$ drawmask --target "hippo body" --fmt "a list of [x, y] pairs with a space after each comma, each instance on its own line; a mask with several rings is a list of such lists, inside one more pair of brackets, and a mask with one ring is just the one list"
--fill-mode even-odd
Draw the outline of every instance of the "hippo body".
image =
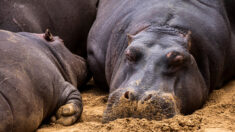
[[82, 102], [80, 94], [76, 87], [81, 86], [84, 82], [87, 75], [86, 62], [80, 57], [73, 54], [64, 46], [62, 40], [55, 36], [53, 41], [49, 42], [42, 38], [42, 34], [36, 34], [23, 32], [19, 33], [15, 33], [3, 30], [0, 30], [0, 105], [0, 132], [6, 132], [10, 131], [19, 132], [28, 132], [35, 131], [39, 126], [43, 120], [53, 115], [58, 110], [54, 119], [54, 121], [65, 125], [73, 124], [80, 116], [82, 112]]
[[235, 1], [231, 0], [223, 0], [225, 1], [225, 5], [229, 20], [232, 28], [233, 32], [235, 31], [235, 12], [233, 11], [235, 7]]
[[190, 0], [186, 1], [182, 0], [149, 0], [145, 1], [139, 0], [100, 0], [96, 19], [90, 31], [88, 38], [88, 64], [96, 82], [101, 88], [108, 89], [110, 93], [107, 108], [104, 113], [103, 120], [105, 122], [125, 117], [134, 117], [160, 120], [164, 118], [169, 118], [177, 114], [189, 114], [201, 107], [207, 98], [208, 94], [214, 89], [219, 88], [226, 82], [230, 80], [234, 77], [235, 73], [233, 65], [235, 61], [235, 38], [230, 25], [224, 4], [221, 0]]
[[0, 0], [0, 29], [8, 30], [15, 32], [24, 32], [43, 33], [47, 28], [50, 29], [52, 33], [59, 36], [64, 40], [66, 45], [72, 52], [82, 56], [86, 56], [86, 46], [87, 36], [90, 28], [95, 18], [96, 14], [96, 4], [98, 0], [68, 0], [70, 1], [62, 0], [49, 0], [51, 1], [45, 0]]

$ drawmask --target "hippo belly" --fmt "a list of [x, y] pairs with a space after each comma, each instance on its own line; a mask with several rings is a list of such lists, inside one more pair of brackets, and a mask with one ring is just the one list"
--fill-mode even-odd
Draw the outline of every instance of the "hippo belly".
[[76, 87], [81, 86], [85, 81], [87, 72], [86, 71], [86, 65], [84, 60], [68, 51], [64, 46], [62, 42], [58, 37], [54, 37], [53, 41], [46, 41], [42, 36], [42, 34], [24, 33], [13, 33], [8, 31], [0, 30], [0, 98], [0, 118], [1, 122], [0, 127], [1, 132], [13, 131], [16, 132], [22, 132], [35, 131], [39, 126], [43, 120], [55, 114], [54, 121], [64, 125], [71, 125], [79, 118], [82, 112], [82, 102], [80, 94]]

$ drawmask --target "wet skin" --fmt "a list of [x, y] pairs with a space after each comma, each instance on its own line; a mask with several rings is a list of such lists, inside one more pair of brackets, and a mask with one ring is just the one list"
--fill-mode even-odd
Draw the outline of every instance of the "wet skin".
[[96, 20], [89, 34], [88, 41], [88, 63], [96, 82], [101, 88], [108, 89], [110, 93], [107, 108], [104, 113], [103, 118], [103, 122], [107, 122], [118, 118], [133, 117], [159, 120], [172, 117], [177, 114], [189, 114], [202, 106], [206, 100], [208, 95], [213, 89], [221, 87], [224, 83], [234, 77], [235, 72], [231, 66], [235, 58], [234, 56], [235, 46], [233, 35], [223, 2], [216, 0], [200, 0], [196, 1], [192, 0], [187, 1], [179, 0], [149, 0], [144, 2], [140, 0], [129, 1], [122, 0], [118, 1], [112, 0], [101, 0], [99, 6]]
[[54, 122], [64, 125], [73, 125], [81, 115], [83, 108], [81, 95], [77, 89], [79, 87], [85, 83], [87, 76], [87, 70], [86, 61], [82, 58], [73, 54], [64, 46], [63, 42], [60, 38], [56, 37], [49, 39], [43, 34], [36, 34], [23, 32], [19, 33], [15, 33], [3, 30], [0, 30], [0, 87], [0, 131], [3, 132], [7, 131], [22, 132], [28, 132], [35, 131], [39, 126], [43, 120], [52, 116]]

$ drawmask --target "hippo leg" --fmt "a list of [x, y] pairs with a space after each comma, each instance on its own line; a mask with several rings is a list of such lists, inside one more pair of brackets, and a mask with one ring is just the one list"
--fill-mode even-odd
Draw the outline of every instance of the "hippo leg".
[[1, 121], [0, 126], [0, 132], [13, 131], [13, 117], [12, 110], [7, 100], [3, 94], [2, 94], [0, 90], [0, 123]]
[[66, 86], [65, 87], [64, 91], [62, 95], [62, 99], [66, 99], [62, 102], [66, 102], [62, 104], [57, 111], [55, 116], [52, 117], [52, 122], [53, 122], [67, 126], [70, 125], [74, 124], [80, 117], [83, 110], [82, 99], [82, 98], [79, 91], [71, 84], [67, 82], [62, 86]]

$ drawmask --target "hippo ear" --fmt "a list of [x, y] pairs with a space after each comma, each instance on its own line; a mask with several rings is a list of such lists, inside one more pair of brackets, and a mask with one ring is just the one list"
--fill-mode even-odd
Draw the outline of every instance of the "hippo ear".
[[49, 29], [46, 29], [44, 36], [44, 39], [51, 42], [54, 41], [53, 35], [52, 34]]
[[174, 66], [172, 67], [179, 66], [184, 62], [185, 58], [183, 54], [177, 51], [172, 51], [170, 52], [166, 55], [166, 57], [168, 62], [168, 66]]
[[187, 43], [186, 47], [188, 50], [189, 52], [191, 49], [191, 44], [192, 46], [191, 37], [192, 32], [190, 31], [188, 31], [186, 35], [184, 35], [185, 42]]
[[127, 34], [128, 42], [128, 47], [130, 45], [133, 40], [133, 38], [134, 36], [130, 34]]

